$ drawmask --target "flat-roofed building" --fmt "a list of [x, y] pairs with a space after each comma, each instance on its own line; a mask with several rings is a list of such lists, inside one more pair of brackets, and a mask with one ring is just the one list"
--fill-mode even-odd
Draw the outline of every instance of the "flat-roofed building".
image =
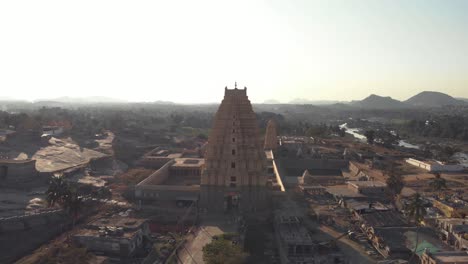
[[409, 158], [405, 160], [407, 163], [425, 170], [431, 172], [459, 172], [464, 170], [463, 166], [459, 164], [447, 164], [440, 161], [433, 160], [425, 161], [421, 161], [413, 158]]
[[444, 251], [432, 253], [427, 251], [422, 254], [421, 259], [421, 264], [468, 264], [468, 253], [466, 252], [454, 251]]
[[379, 195], [383, 195], [386, 193], [387, 189], [387, 184], [383, 182], [377, 181], [349, 181], [347, 182], [348, 188], [357, 193], [358, 193], [371, 196]]
[[132, 256], [138, 248], [142, 248], [146, 237], [150, 233], [146, 219], [141, 219], [117, 216], [98, 219], [86, 225], [85, 228], [78, 230], [73, 236], [73, 241], [80, 246], [84, 246], [89, 250], [95, 252], [101, 252], [107, 255], [120, 256]]

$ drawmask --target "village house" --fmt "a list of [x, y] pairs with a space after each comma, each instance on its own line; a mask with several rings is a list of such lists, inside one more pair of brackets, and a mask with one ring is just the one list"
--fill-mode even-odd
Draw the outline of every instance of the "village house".
[[431, 200], [433, 207], [434, 207], [441, 211], [445, 216], [450, 218], [454, 217], [459, 218], [464, 218], [467, 214], [468, 216], [468, 203], [462, 200], [443, 200], [436, 198], [431, 199]]
[[0, 159], [0, 186], [18, 186], [18, 184], [23, 184], [37, 180], [39, 180], [39, 173], [36, 169], [36, 160], [32, 159], [16, 160], [18, 159]]
[[464, 219], [456, 218], [440, 218], [436, 220], [436, 226], [438, 230], [442, 235], [442, 240], [446, 242], [450, 245], [459, 250], [468, 250], [468, 221]]
[[315, 245], [308, 231], [302, 223], [302, 217], [287, 210], [284, 210], [275, 212], [274, 222], [275, 234], [279, 252], [281, 263], [312, 263], [314, 257]]
[[468, 264], [468, 253], [466, 252], [454, 251], [444, 251], [432, 253], [427, 251], [425, 251], [421, 257], [421, 264]]
[[129, 217], [115, 216], [98, 219], [88, 224], [87, 224], [85, 228], [81, 229], [73, 235], [73, 240], [77, 245], [86, 247], [89, 250], [95, 252], [100, 252], [110, 256], [117, 256], [126, 257], [134, 255], [137, 250], [143, 247], [149, 233], [148, 225], [146, 219], [138, 219]]
[[363, 194], [367, 196], [380, 196], [385, 195], [385, 194], [387, 190], [387, 184], [383, 182], [377, 181], [349, 181], [347, 182], [348, 188], [357, 193]]
[[429, 161], [421, 161], [413, 158], [412, 158], [405, 159], [407, 163], [425, 170], [429, 172], [459, 172], [464, 170], [463, 166], [459, 164], [447, 164], [440, 161], [431, 160]]

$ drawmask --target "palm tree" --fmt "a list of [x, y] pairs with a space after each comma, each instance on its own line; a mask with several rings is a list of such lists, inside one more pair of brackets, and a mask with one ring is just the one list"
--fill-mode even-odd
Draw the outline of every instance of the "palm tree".
[[432, 189], [433, 190], [440, 194], [440, 193], [443, 189], [447, 189], [446, 180], [443, 178], [442, 178], [440, 173], [435, 173], [435, 177], [429, 184]]
[[81, 196], [79, 196], [78, 192], [75, 190], [71, 190], [69, 194], [65, 197], [65, 201], [64, 202], [63, 207], [68, 213], [72, 218], [72, 226], [74, 227], [77, 219], [82, 208], [83, 201]]
[[46, 192], [48, 205], [51, 207], [55, 205], [57, 203], [61, 205], [64, 201], [66, 197], [69, 193], [69, 184], [60, 176], [54, 176], [50, 178], [48, 190]]
[[386, 179], [386, 183], [394, 204], [394, 205], [396, 209], [396, 204], [398, 200], [398, 198], [401, 193], [404, 186], [404, 183], [402, 175], [398, 172], [396, 170], [394, 166], [392, 165], [388, 170], [386, 173], [388, 174], [388, 178]]
[[374, 143], [375, 137], [375, 131], [373, 130], [368, 130], [364, 132], [364, 136], [366, 137], [367, 141], [367, 143], [372, 145]]
[[415, 193], [411, 198], [410, 202], [407, 206], [407, 210], [409, 218], [409, 219], [414, 221], [417, 227], [416, 232], [416, 244], [414, 249], [413, 254], [410, 259], [410, 260], [415, 256], [419, 241], [419, 231], [420, 223], [424, 218], [426, 214], [426, 209], [424, 206], [424, 202], [421, 195], [419, 193]]

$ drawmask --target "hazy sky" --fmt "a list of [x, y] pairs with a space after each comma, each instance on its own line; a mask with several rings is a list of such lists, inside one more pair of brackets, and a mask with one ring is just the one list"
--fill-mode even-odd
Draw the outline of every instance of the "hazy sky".
[[444, 0], [402, 0], [334, 1], [330, 0], [212, 1], [197, 0], [181, 1], [98, 1], [36, 1], [0, 1], [0, 97], [13, 97], [27, 99], [66, 96], [105, 96], [135, 101], [168, 100], [178, 102], [216, 102], [221, 99], [226, 85], [232, 88], [235, 80], [241, 87], [247, 86], [249, 96], [253, 102], [275, 99], [285, 102], [295, 98], [345, 100], [361, 99], [372, 93], [405, 99], [423, 90], [434, 90], [444, 92], [456, 97], [468, 97], [468, 1]]

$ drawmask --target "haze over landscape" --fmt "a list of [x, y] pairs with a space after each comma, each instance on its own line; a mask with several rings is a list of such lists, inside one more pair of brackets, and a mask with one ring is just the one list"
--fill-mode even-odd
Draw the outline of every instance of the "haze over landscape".
[[468, 61], [468, 21], [464, 13], [468, 8], [467, 1], [364, 1], [239, 1], [233, 2], [209, 1], [163, 2], [143, 1], [136, 3], [120, 1], [81, 1], [77, 3], [58, 1], [8, 1], [0, 3], [0, 64], [2, 97], [30, 100], [70, 97], [104, 96], [126, 101], [168, 101], [186, 103], [201, 103], [216, 102], [226, 85], [232, 88], [234, 81], [249, 87], [249, 96], [253, 102], [275, 101], [285, 103], [295, 100], [322, 100], [345, 101], [360, 100], [372, 94], [391, 97], [403, 101], [423, 91], [439, 91], [455, 97], [468, 97], [467, 81]]
[[47, 1], [0, 1], [0, 264], [180, 264], [468, 264], [468, 9], [468, 0], [273, 0], [123, 1], [119, 0]]

